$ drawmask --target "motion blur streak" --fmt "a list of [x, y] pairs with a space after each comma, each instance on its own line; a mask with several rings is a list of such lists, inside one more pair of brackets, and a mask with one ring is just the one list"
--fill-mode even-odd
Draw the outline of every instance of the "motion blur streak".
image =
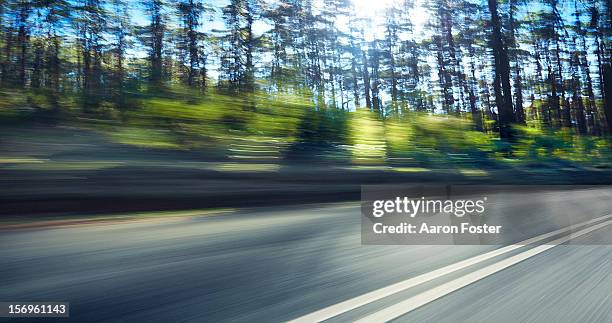
[[444, 284], [406, 300], [393, 305], [380, 311], [359, 320], [357, 323], [378, 322], [386, 322], [396, 318], [414, 310], [415, 309], [479, 280], [489, 276], [550, 249], [558, 245], [579, 237], [612, 224], [610, 220], [586, 228], [553, 241], [542, 246], [538, 246], [514, 256]]
[[[495, 246], [365, 246], [360, 244], [359, 206], [312, 205], [301, 207], [252, 209], [219, 216], [186, 217], [165, 221], [124, 222], [2, 232], [0, 255], [4, 265], [0, 269], [0, 300], [42, 299], [71, 302], [71, 322], [118, 321], [191, 321], [274, 322], [291, 320], [340, 302], [499, 248]], [[482, 322], [486, 321], [509, 322], [531, 319], [552, 319], [558, 322], [603, 321], [611, 315], [612, 300], [607, 296], [612, 287], [611, 271], [612, 247], [605, 245], [612, 236], [612, 231], [607, 227], [572, 241], [583, 245], [558, 246], [428, 304], [406, 315], [406, 320], [453, 322], [461, 321]], [[517, 214], [523, 214], [529, 220], [517, 233], [517, 237], [527, 238], [612, 213], [610, 206], [603, 197], [611, 193], [606, 189], [586, 189], [565, 193], [519, 194], [507, 202]], [[335, 317], [339, 321], [354, 321], [424, 291], [416, 287]], [[438, 285], [456, 277], [451, 275], [432, 282]]]
[[[455, 263], [409, 279], [405, 281], [371, 292], [323, 309], [291, 321], [292, 323], [305, 322], [320, 322], [366, 304], [373, 302], [390, 295], [404, 290], [453, 272], [484, 261], [530, 244], [534, 244], [559, 234], [565, 233], [580, 227], [611, 218], [612, 214], [601, 217], [557, 230], [504, 247]], [[376, 322], [381, 320], [372, 320]]]

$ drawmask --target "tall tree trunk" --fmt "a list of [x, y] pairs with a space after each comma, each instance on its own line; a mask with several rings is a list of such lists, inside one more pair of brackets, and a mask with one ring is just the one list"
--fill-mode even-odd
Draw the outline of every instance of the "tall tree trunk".
[[196, 28], [198, 27], [198, 14], [196, 11], [196, 5], [193, 0], [189, 0], [188, 7], [189, 5], [189, 10], [186, 21], [187, 27], [188, 46], [189, 56], [189, 63], [188, 80], [187, 82], [189, 86], [193, 86], [197, 75], [198, 69], [199, 59], [198, 40], [198, 36]]
[[[0, 40], [4, 35], [5, 42], [7, 41], [10, 33], [8, 29], [8, 23], [6, 27], [4, 24], [5, 23], [4, 16], [5, 12], [4, 10], [6, 5], [4, 0], [0, 0]], [[9, 61], [7, 56], [3, 58], [0, 54], [0, 85], [4, 84], [7, 71], [7, 66]]]
[[[386, 27], [387, 31], [387, 37], [386, 41], [387, 47], [387, 53], [389, 60], [389, 68], [391, 91], [391, 95], [392, 105], [397, 109], [398, 100], [398, 86], [396, 71], [396, 65], [394, 51], [394, 45], [397, 41], [396, 33], [393, 25], [390, 24], [395, 23], [395, 20], [392, 23], [388, 22]], [[394, 111], [397, 113], [398, 111]]]
[[557, 83], [555, 79], [555, 75], [550, 65], [548, 65], [548, 82], [551, 87], [551, 93], [549, 103], [550, 109], [554, 114], [554, 121], [551, 116], [551, 121], [554, 122], [554, 126], [557, 127], [561, 122], [561, 116], [560, 103], [559, 96], [557, 90]]
[[2, 66], [2, 84], [6, 84], [9, 80], [9, 76], [11, 68], [10, 64], [11, 60], [13, 43], [13, 36], [11, 31], [7, 28], [5, 37], [4, 52], [4, 60]]
[[373, 50], [373, 54], [370, 55], [371, 61], [371, 72], [372, 86], [371, 90], [372, 94], [372, 101], [373, 109], [380, 115], [382, 111], [382, 104], [379, 91], [380, 89], [379, 84], [380, 86], [379, 63], [379, 50], [377, 45]]
[[604, 106], [604, 110], [607, 121], [608, 131], [612, 133], [612, 63], [608, 62], [603, 65], [603, 78]]
[[521, 74], [519, 49], [517, 45], [515, 30], [515, 18], [514, 20], [515, 5], [513, 0], [510, 0], [509, 7], [509, 22], [510, 42], [513, 53], [513, 55], [515, 66], [515, 76], [514, 80], [515, 100], [515, 106], [514, 110], [515, 114], [515, 122], [521, 124], [525, 124], [526, 119], [525, 116], [523, 105], [524, 104], [523, 99], [522, 78]]
[[591, 23], [591, 28], [595, 29], [595, 43], [597, 47], [596, 53], [598, 65], [600, 90], [603, 98], [604, 103], [603, 110], [606, 121], [602, 126], [606, 126], [607, 133], [612, 133], [612, 66], [610, 62], [606, 62], [606, 53], [604, 44], [607, 38], [601, 32], [599, 12], [597, 8], [594, 7], [590, 9], [592, 14]]
[[370, 93], [370, 80], [368, 68], [368, 59], [366, 55], [366, 51], [362, 49], [362, 69], [364, 84], [364, 89], [366, 104], [366, 108], [371, 109], [372, 107], [372, 103]]
[[582, 99], [582, 89], [581, 82], [578, 71], [580, 64], [580, 56], [575, 47], [575, 39], [572, 42], [572, 58], [570, 62], [570, 66], [572, 75], [571, 89], [572, 91], [572, 98], [574, 109], [575, 118], [578, 131], [578, 133], [583, 135], [587, 133], [587, 127], [585, 114], [584, 107], [584, 103]]
[[245, 83], [246, 88], [249, 92], [254, 90], [254, 80], [255, 74], [254, 68], [253, 55], [255, 48], [255, 40], [253, 32], [253, 28], [254, 18], [251, 6], [247, 3], [245, 4], [246, 10], [246, 28], [245, 26], [246, 34], [245, 54], [246, 58], [245, 71], [246, 76]]
[[[351, 70], [352, 80], [353, 92], [354, 102], [355, 108], [359, 107], [360, 103], [359, 91], [357, 73], [357, 65], [355, 55], [355, 53], [353, 53], [351, 59]], [[353, 44], [351, 48], [354, 48]]]
[[491, 16], [491, 25], [492, 29], [491, 42], [491, 46], [493, 50], [495, 72], [494, 81], [494, 89], [499, 117], [498, 124], [500, 137], [506, 139], [511, 139], [513, 138], [511, 125], [514, 119], [513, 113], [511, 87], [510, 82], [510, 69], [508, 55], [501, 31], [501, 25], [497, 7], [497, 0], [488, 0], [488, 5]]
[[451, 74], [447, 71], [447, 64], [444, 58], [444, 53], [442, 43], [442, 38], [438, 36], [434, 36], [434, 42], [436, 45], [437, 54], [438, 76], [440, 86], [442, 90], [443, 100], [443, 108], [446, 113], [451, 114], [454, 103], [454, 99], [452, 89], [452, 78]]
[[564, 82], [562, 61], [560, 55], [561, 50], [560, 47], [560, 41], [557, 36], [555, 39], [555, 44], [556, 48], [555, 53], [555, 57], [557, 68], [558, 88], [560, 93], [561, 105], [560, 109], [561, 115], [561, 122], [562, 126], [567, 127], [571, 127], [571, 114], [569, 104], [567, 104], [565, 87]]
[[534, 56], [536, 64], [535, 87], [535, 93], [537, 97], [534, 96], [534, 100], [532, 100], [532, 106], [537, 99], [540, 106], [540, 121], [543, 126], [549, 128], [552, 126], [551, 122], [549, 100], [545, 101], [543, 97], [542, 85], [543, 83], [542, 79], [543, 69], [541, 61], [540, 50], [539, 42], [536, 40], [534, 45], [535, 49], [535, 54]]
[[50, 71], [51, 87], [55, 95], [59, 94], [60, 88], [60, 77], [61, 69], [59, 56], [60, 54], [60, 42], [59, 37], [54, 33], [52, 39], [52, 52], [51, 57], [49, 61], [50, 68], [49, 69]]
[[398, 85], [396, 73], [395, 60], [394, 55], [391, 48], [389, 48], [390, 58], [390, 66], [391, 88], [391, 98], [395, 106], [397, 104], [398, 96], [398, 90], [397, 85]]
[[[475, 130], [479, 131], [483, 131], [483, 123], [481, 111], [477, 107], [476, 103], [477, 99], [473, 84], [469, 84], [469, 94], [470, 110], [472, 117], [473, 123], [474, 121]], [[470, 48], [471, 55], [470, 64], [470, 69], [472, 82], [476, 82], [475, 63], [474, 58], [474, 54]]]
[[585, 76], [587, 84], [587, 94], [588, 98], [586, 110], [587, 110], [587, 124], [589, 128], [589, 132], [594, 135], [601, 135], [599, 124], [599, 120], [594, 91], [593, 87], [593, 83], [590, 71], [590, 66], [588, 58], [588, 49], [586, 41], [586, 33], [583, 33], [581, 38], [582, 44], [581, 58], [583, 73]]
[[165, 32], [162, 17], [162, 3], [158, 0], [152, 0], [150, 11], [151, 17], [151, 22], [150, 26], [151, 30], [151, 55], [150, 59], [151, 65], [151, 72], [150, 79], [153, 84], [161, 84], [163, 77], [163, 50], [164, 34]]
[[207, 66], [207, 59], [206, 55], [200, 55], [200, 61], [201, 59], [200, 65], [200, 69], [201, 87], [202, 91], [206, 91], [206, 89], [208, 85], [207, 79], [208, 75]]
[[27, 80], [26, 76], [27, 66], [27, 54], [29, 39], [29, 35], [28, 20], [30, 13], [30, 4], [29, 0], [20, 1], [19, 21], [18, 36], [18, 40], [20, 48], [19, 61], [19, 85], [23, 87], [26, 85]]
[[[453, 77], [455, 77], [457, 81], [455, 82], [459, 91], [460, 103], [462, 104], [455, 104], [453, 97], [452, 104], [454, 107], [454, 111], [456, 115], [460, 115], [465, 100], [464, 97], [464, 85], [462, 73], [461, 63], [456, 54], [457, 52], [452, 32], [453, 23], [452, 18], [448, 10], [444, 10], [444, 18], [445, 34], [446, 42], [448, 46], [448, 56], [450, 60], [450, 65], [452, 68], [449, 74], [450, 80], [449, 87], [452, 91], [453, 87]], [[447, 4], [445, 1], [445, 7]]]
[[34, 47], [33, 54], [32, 67], [32, 71], [30, 79], [30, 86], [33, 88], [40, 88], [43, 86], [43, 82], [42, 78], [43, 76], [42, 72], [43, 66], [43, 50], [44, 52], [43, 46], [40, 40], [35, 40], [33, 47]]

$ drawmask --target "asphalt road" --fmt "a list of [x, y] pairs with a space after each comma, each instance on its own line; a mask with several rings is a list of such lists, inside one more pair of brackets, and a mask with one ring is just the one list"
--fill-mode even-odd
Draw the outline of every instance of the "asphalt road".
[[[224, 321], [247, 322], [273, 322], [297, 319], [322, 309], [379, 289], [500, 248], [496, 246], [368, 246], [361, 244], [359, 208], [355, 203], [243, 210], [227, 215], [176, 218], [5, 231], [0, 232], [0, 301], [70, 301], [70, 322], [211, 322]], [[543, 251], [466, 285], [395, 317], [397, 321], [463, 322], [610, 322], [612, 318], [612, 250], [612, 227], [611, 223]], [[526, 218], [523, 233], [527, 238], [555, 230], [568, 224], [558, 219], [571, 219], [574, 223], [612, 214], [612, 189], [586, 190], [518, 196], [512, 206]], [[516, 256], [537, 247], [525, 246], [372, 301], [333, 316], [329, 321], [350, 321], [373, 317], [402, 302], [423, 299], [424, 295]]]

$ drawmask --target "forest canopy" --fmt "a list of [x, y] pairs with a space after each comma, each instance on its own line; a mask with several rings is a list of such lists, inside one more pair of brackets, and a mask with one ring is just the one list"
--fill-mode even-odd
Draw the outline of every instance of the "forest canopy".
[[344, 147], [357, 160], [373, 161], [408, 158], [443, 159], [456, 153], [487, 154], [521, 157], [554, 156], [589, 159], [610, 145], [605, 141], [612, 128], [612, 15], [608, 0], [387, 0], [374, 2], [362, 0], [183, 0], [175, 1], [153, 0], [0, 0], [0, 119], [69, 121], [94, 124], [119, 142], [162, 148], [187, 148], [228, 147], [237, 140], [272, 143], [288, 155], [299, 147]]

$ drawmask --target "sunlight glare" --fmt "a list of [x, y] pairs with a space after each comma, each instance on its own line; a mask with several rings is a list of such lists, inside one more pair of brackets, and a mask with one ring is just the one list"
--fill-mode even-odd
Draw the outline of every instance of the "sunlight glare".
[[[384, 10], [393, 5], [400, 5], [404, 0], [352, 0], [355, 9], [355, 13], [360, 16], [372, 18], [373, 20], [384, 19]], [[410, 12], [411, 21], [414, 27], [414, 32], [420, 33], [422, 30], [429, 17], [429, 13], [423, 4], [423, 0], [415, 0], [414, 5]]]
[[395, 2], [399, 2], [396, 0], [380, 0], [376, 1], [368, 0], [352, 0], [357, 14], [365, 16], [372, 16], [382, 11], [391, 5]]

